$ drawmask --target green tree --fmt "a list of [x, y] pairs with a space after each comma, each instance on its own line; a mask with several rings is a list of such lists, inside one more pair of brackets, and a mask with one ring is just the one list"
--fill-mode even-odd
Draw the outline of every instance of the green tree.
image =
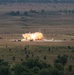
[[16, 65], [12, 68], [13, 70], [15, 75], [19, 75], [25, 71], [26, 72], [28, 72], [28, 68], [24, 66], [21, 64], [14, 64]]
[[59, 63], [54, 63], [54, 68], [56, 68], [59, 72], [60, 75], [62, 74], [63, 75], [64, 69], [63, 65]]
[[6, 62], [2, 59], [0, 59], [0, 75], [9, 75], [9, 67], [8, 62]]
[[42, 61], [39, 60], [39, 58], [34, 58], [36, 59], [29, 59], [25, 62], [21, 63], [24, 65], [28, 67], [29, 69], [37, 66], [38, 67], [41, 69], [43, 68], [50, 67], [51, 67], [51, 66]]
[[61, 71], [64, 71], [64, 68], [62, 64], [58, 63], [54, 63], [54, 67]]
[[7, 66], [2, 65], [1, 67], [0, 65], [0, 75], [9, 75], [9, 67]]
[[28, 73], [24, 71], [19, 75], [28, 75]]
[[35, 68], [34, 66], [31, 70], [31, 72], [35, 73], [33, 74], [38, 74], [40, 69], [40, 68], [36, 66]]
[[67, 63], [68, 57], [67, 55], [58, 55], [57, 59], [54, 60], [54, 63], [61, 63], [63, 66]]
[[0, 59], [0, 66], [5, 65], [3, 66], [8, 66], [8, 62], [6, 62], [2, 59]]
[[40, 69], [39, 75], [49, 75], [49, 73], [48, 69], [42, 69], [41, 71]]
[[49, 69], [49, 75], [61, 75], [58, 69], [54, 67], [53, 67]]

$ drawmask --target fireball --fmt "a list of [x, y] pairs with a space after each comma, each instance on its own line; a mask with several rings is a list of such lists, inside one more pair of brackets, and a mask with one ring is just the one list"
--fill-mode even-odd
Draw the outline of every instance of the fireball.
[[25, 38], [23, 39], [30, 40], [34, 40], [32, 41], [38, 40], [42, 40], [43, 38], [43, 34], [40, 32], [37, 32], [33, 33], [26, 33], [21, 35]]

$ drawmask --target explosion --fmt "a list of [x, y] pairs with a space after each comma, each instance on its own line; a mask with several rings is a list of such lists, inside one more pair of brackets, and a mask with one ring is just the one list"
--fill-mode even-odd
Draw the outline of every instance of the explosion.
[[42, 40], [43, 38], [43, 34], [40, 32], [37, 32], [33, 33], [26, 33], [21, 35], [25, 38], [24, 39], [32, 41], [31, 40], [33, 41], [38, 40]]

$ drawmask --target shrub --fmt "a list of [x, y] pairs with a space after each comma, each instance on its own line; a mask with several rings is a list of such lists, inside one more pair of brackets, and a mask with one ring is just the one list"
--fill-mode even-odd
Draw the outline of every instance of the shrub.
[[46, 56], [44, 56], [44, 60], [46, 60]]
[[68, 69], [71, 73], [72, 69], [72, 65], [69, 65], [68, 68]]

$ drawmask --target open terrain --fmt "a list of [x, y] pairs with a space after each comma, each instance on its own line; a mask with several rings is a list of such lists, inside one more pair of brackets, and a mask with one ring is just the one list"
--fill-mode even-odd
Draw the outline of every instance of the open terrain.
[[[65, 66], [66, 69], [65, 70], [68, 68], [68, 65], [72, 65], [73, 69], [72, 73], [74, 70], [74, 13], [66, 12], [60, 12], [61, 9], [61, 11], [68, 10], [73, 10], [74, 8], [74, 4], [37, 4], [27, 3], [25, 4], [17, 4], [9, 5], [11, 4], [5, 5], [0, 5], [0, 59], [5, 59], [3, 60], [10, 62], [8, 63], [12, 64], [26, 60], [26, 59], [34, 57], [34, 58], [38, 57], [41, 60], [45, 61], [45, 62], [53, 65], [54, 61], [57, 57], [59, 55], [64, 55], [64, 54], [68, 55], [68, 61], [66, 65]], [[28, 32], [42, 32], [44, 36], [44, 39], [53, 39], [51, 38], [58, 40], [62, 40], [65, 42], [37, 42], [31, 41], [25, 42], [17, 41], [10, 41], [13, 39], [23, 39], [22, 34], [26, 33], [30, 33]], [[18, 14], [14, 14], [18, 11], [20, 12]], [[25, 49], [26, 47], [26, 51]]]

